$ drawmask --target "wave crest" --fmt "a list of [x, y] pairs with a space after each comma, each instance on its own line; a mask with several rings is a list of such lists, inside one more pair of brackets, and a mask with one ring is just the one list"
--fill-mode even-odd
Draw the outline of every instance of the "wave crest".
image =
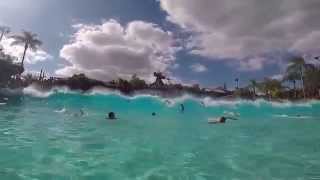
[[196, 102], [205, 107], [216, 107], [220, 106], [235, 107], [242, 105], [247, 105], [259, 107], [263, 105], [269, 105], [273, 107], [279, 108], [298, 107], [311, 107], [316, 104], [320, 104], [320, 101], [316, 100], [302, 101], [298, 102], [294, 102], [287, 100], [277, 101], [269, 101], [262, 99], [253, 100], [235, 99], [227, 99], [206, 97], [202, 98], [195, 97], [191, 95], [187, 94], [177, 97], [168, 98], [164, 98], [159, 95], [153, 95], [143, 92], [138, 92], [134, 95], [130, 96], [123, 95], [120, 91], [97, 87], [85, 93], [70, 90], [69, 88], [65, 87], [54, 88], [48, 91], [42, 90], [36, 86], [32, 85], [23, 89], [23, 94], [26, 95], [38, 98], [47, 98], [53, 95], [58, 94], [79, 94], [89, 96], [94, 96], [101, 95], [106, 96], [115, 95], [124, 98], [132, 100], [143, 98], [149, 98], [156, 99], [160, 101], [170, 107], [183, 103], [189, 100]]

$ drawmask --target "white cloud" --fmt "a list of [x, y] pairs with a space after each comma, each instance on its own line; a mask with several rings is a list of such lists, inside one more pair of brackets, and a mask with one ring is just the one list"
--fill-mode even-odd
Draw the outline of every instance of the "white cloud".
[[250, 58], [239, 61], [239, 64], [237, 64], [238, 66], [238, 70], [243, 71], [255, 71], [260, 70], [262, 69], [264, 64], [266, 63], [268, 59], [263, 57], [256, 57], [254, 58]]
[[64, 45], [60, 52], [60, 56], [67, 61], [70, 65], [57, 70], [56, 74], [64, 76], [69, 76], [75, 73], [84, 73], [92, 78], [106, 81], [120, 77], [124, 78], [128, 78], [135, 74], [143, 78], [149, 79], [155, 71], [167, 72], [168, 68], [175, 63], [175, 54], [178, 48], [174, 46], [175, 42], [172, 33], [163, 30], [155, 24], [139, 21], [133, 21], [124, 26], [115, 20], [110, 20], [98, 25], [77, 24], [72, 26], [76, 29], [69, 44]]
[[[21, 61], [22, 56], [24, 51], [24, 46], [22, 45], [11, 45], [11, 43], [15, 40], [11, 38], [4, 37], [0, 44], [1, 44], [5, 53], [12, 56], [16, 58], [16, 61]], [[25, 63], [28, 64], [35, 64], [39, 62], [41, 62], [52, 59], [53, 57], [41, 48], [36, 51], [28, 50], [25, 59]]]
[[302, 51], [306, 53], [313, 54], [319, 53], [320, 43], [320, 30], [318, 31], [314, 31], [308, 34], [306, 34], [296, 42], [294, 43], [293, 48], [294, 49], [296, 49]]
[[198, 1], [192, 0], [159, 0], [162, 8], [168, 13], [168, 20], [179, 25], [186, 30], [194, 33], [186, 47], [193, 47], [189, 52], [214, 59], [236, 59], [241, 62], [240, 69], [257, 70], [262, 68], [267, 61], [262, 61], [256, 56], [277, 50], [310, 52], [319, 52], [320, 32], [320, 21], [318, 20], [320, 16], [320, 0], [309, 0], [305, 1], [299, 0], [269, 0], [265, 1], [259, 0], [202, 0]]
[[192, 64], [190, 67], [193, 72], [199, 73], [206, 72], [208, 70], [206, 66], [202, 65], [203, 64], [195, 63], [197, 64]]
[[283, 74], [278, 74], [271, 76], [271, 79], [282, 81], [284, 77]]

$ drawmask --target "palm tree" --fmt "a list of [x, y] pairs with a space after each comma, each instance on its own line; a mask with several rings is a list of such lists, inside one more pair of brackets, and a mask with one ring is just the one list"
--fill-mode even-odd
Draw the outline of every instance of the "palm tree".
[[23, 69], [19, 66], [13, 63], [13, 60], [9, 58], [10, 59], [4, 59], [0, 58], [0, 88], [3, 87], [5, 87], [7, 85], [13, 75], [14, 76], [23, 73]]
[[41, 41], [37, 39], [37, 34], [31, 33], [32, 32], [22, 31], [24, 32], [20, 35], [14, 35], [11, 37], [15, 39], [15, 41], [11, 44], [14, 45], [24, 45], [24, 52], [22, 58], [21, 64], [22, 68], [24, 66], [24, 62], [27, 50], [30, 48], [32, 51], [36, 51], [38, 48], [38, 47], [42, 45], [42, 43]]
[[316, 94], [316, 97], [319, 93], [320, 83], [320, 68], [315, 66], [313, 68], [311, 65], [306, 69], [305, 74], [305, 85], [307, 94], [311, 95], [313, 98]]
[[5, 34], [8, 34], [10, 32], [10, 28], [5, 26], [0, 26], [0, 34], [1, 32], [0, 37], [0, 42], [1, 42]]
[[237, 78], [236, 77], [235, 82], [236, 89], [239, 89], [239, 78]]
[[164, 73], [158, 72], [154, 72], [154, 77], [156, 77], [156, 80], [151, 86], [158, 88], [163, 88], [165, 85], [163, 81], [164, 79], [165, 81], [166, 77], [166, 76], [162, 74]]
[[250, 85], [253, 91], [254, 96], [256, 96], [256, 89], [258, 85], [257, 81], [255, 80], [250, 80]]
[[297, 92], [296, 83], [299, 79], [300, 81], [300, 77], [299, 73], [295, 72], [297, 73], [292, 72], [290, 73], [285, 75], [284, 80], [287, 81], [292, 82], [294, 91], [294, 98], [297, 98]]
[[293, 77], [298, 75], [300, 80], [302, 84], [302, 89], [304, 98], [306, 98], [304, 79], [304, 73], [307, 66], [308, 68], [308, 63], [307, 65], [303, 57], [296, 57], [294, 58], [293, 58], [287, 68], [287, 73], [286, 71], [287, 76], [293, 76]]
[[261, 86], [262, 90], [264, 90], [266, 94], [269, 98], [270, 101], [271, 99], [272, 98], [279, 98], [279, 96], [281, 93], [284, 87], [282, 86], [281, 81], [279, 81], [275, 79], [265, 78], [266, 79], [262, 82], [260, 88]]
[[147, 87], [147, 86], [146, 82], [142, 79], [141, 79], [136, 75], [138, 74], [134, 74], [131, 78], [131, 80], [129, 81], [131, 85], [134, 89], [142, 89], [146, 87]]

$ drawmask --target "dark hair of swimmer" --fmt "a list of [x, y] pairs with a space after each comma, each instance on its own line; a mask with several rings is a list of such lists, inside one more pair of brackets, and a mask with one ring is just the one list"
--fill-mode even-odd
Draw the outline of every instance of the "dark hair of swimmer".
[[185, 108], [183, 104], [180, 104], [181, 112], [184, 112]]
[[115, 113], [113, 112], [109, 112], [108, 117], [110, 120], [115, 120], [116, 118]]
[[226, 122], [226, 118], [222, 116], [219, 121], [221, 122], [219, 123], [225, 123]]
[[156, 113], [154, 112], [153, 111], [152, 116], [156, 116]]

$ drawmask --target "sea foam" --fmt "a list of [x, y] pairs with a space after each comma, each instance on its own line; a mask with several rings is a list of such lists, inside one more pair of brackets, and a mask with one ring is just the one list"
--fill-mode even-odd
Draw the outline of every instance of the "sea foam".
[[259, 107], [266, 105], [278, 108], [301, 107], [307, 107], [305, 108], [311, 107], [317, 104], [320, 104], [320, 101], [316, 100], [312, 100], [304, 101], [293, 102], [288, 100], [276, 101], [268, 101], [264, 99], [249, 100], [241, 99], [229, 99], [219, 98], [205, 97], [201, 98], [193, 96], [189, 94], [185, 94], [181, 96], [177, 97], [165, 98], [159, 95], [150, 94], [143, 92], [138, 92], [130, 96], [123, 95], [120, 91], [97, 87], [85, 93], [81, 93], [80, 91], [73, 91], [66, 87], [53, 88], [53, 89], [48, 91], [40, 90], [35, 86], [30, 86], [23, 89], [23, 94], [29, 96], [40, 98], [47, 98], [53, 95], [60, 94], [80, 94], [86, 96], [95, 96], [99, 95], [106, 96], [115, 95], [125, 99], [134, 100], [142, 98], [148, 98], [155, 99], [165, 104], [169, 107], [172, 107], [190, 100], [195, 102], [205, 107], [220, 107], [218, 106], [236, 108], [237, 106], [244, 105]]

